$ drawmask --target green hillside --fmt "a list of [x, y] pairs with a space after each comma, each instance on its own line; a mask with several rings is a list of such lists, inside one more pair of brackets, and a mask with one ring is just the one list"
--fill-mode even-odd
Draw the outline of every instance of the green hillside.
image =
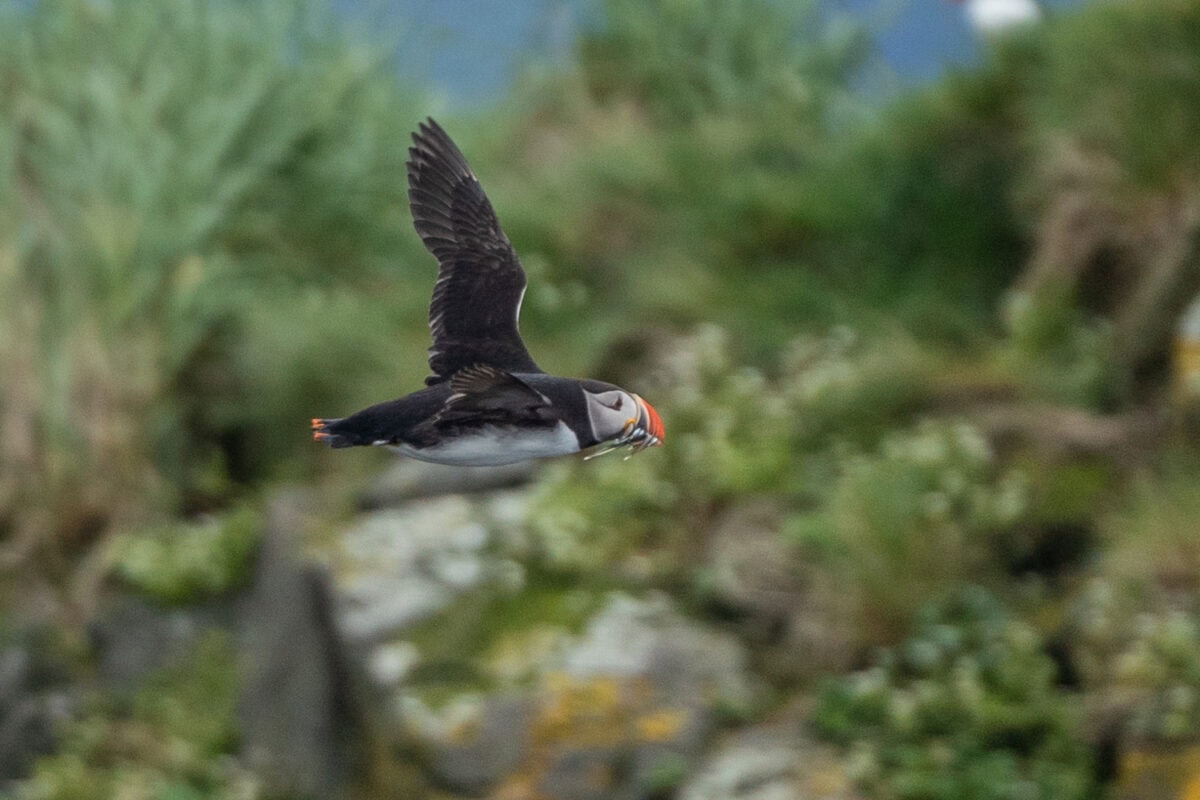
[[[695, 618], [741, 635], [768, 698], [721, 723], [769, 719], [800, 695], [814, 736], [833, 747], [864, 798], [1130, 798], [1143, 751], [1184, 750], [1200, 740], [1200, 542], [1195, 393], [1178, 324], [1200, 287], [1200, 6], [1186, 0], [1096, 3], [992, 43], [984, 65], [885, 101], [864, 97], [855, 80], [870, 53], [865, 30], [818, 14], [814, 3], [607, 0], [599, 24], [581, 33], [568, 64], [529, 71], [496, 107], [440, 121], [467, 153], [530, 277], [521, 332], [547, 371], [619, 381], [651, 398], [666, 422], [666, 445], [630, 460], [557, 461], [534, 474], [522, 524], [537, 601], [500, 603], [505, 630], [561, 606], [563, 587], [666, 593]], [[80, 685], [90, 685], [89, 625], [112, 587], [172, 608], [212, 602], [247, 582], [268, 498], [287, 484], [309, 497], [318, 546], [354, 515], [355, 496], [388, 462], [381, 453], [329, 452], [308, 441], [309, 417], [336, 416], [419, 387], [425, 374], [426, 310], [436, 268], [409, 225], [404, 168], [409, 133], [428, 112], [426, 93], [396, 77], [391, 40], [348, 26], [316, 2], [214, 0], [0, 3], [0, 634], [46, 629], [54, 661]], [[100, 692], [65, 721], [59, 744], [16, 789], [20, 798], [269, 798], [238, 751], [228, 640], [213, 638], [189, 668], [165, 673], [124, 698]], [[788, 589], [779, 609], [731, 608], [705, 552], [745, 513], [779, 545]], [[353, 796], [380, 798], [416, 767], [378, 744], [363, 745]], [[759, 613], [805, 620], [808, 639], [754, 638]], [[464, 650], [487, 651], [487, 609], [480, 627], [456, 632]], [[1182, 761], [1192, 794], [1200, 774]], [[685, 777], [664, 771], [665, 792]]]

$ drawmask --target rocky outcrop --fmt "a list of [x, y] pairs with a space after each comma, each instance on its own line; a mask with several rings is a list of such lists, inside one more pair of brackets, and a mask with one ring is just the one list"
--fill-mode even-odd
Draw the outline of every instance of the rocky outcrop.
[[704, 568], [706, 599], [714, 611], [731, 622], [740, 639], [754, 646], [756, 668], [770, 679], [803, 680], [843, 668], [855, 657], [856, 642], [843, 625], [831, 625], [831, 620], [850, 619], [850, 597], [829, 587], [831, 576], [806, 569], [794, 542], [778, 534], [785, 513], [777, 502], [760, 500], [733, 506], [714, 522], [706, 540]]
[[730, 635], [711, 632], [683, 617], [663, 595], [642, 600], [615, 593], [589, 621], [582, 635], [573, 639], [539, 679], [527, 736], [528, 745], [517, 769], [496, 792], [499, 797], [544, 797], [576, 800], [654, 797], [680, 781], [698, 764], [723, 709], [746, 708], [754, 697], [741, 647]]
[[237, 708], [244, 757], [274, 792], [298, 797], [337, 798], [346, 786], [350, 771], [345, 745], [355, 730], [356, 715], [350, 712], [350, 691], [344, 674], [342, 645], [331, 621], [329, 580], [323, 569], [300, 558], [298, 536], [304, 531], [303, 498], [291, 492], [276, 497], [271, 507], [252, 582], [239, 603], [237, 634], [241, 682]]
[[490, 539], [489, 527], [470, 500], [460, 495], [445, 495], [400, 507], [375, 511], [364, 515], [340, 535], [327, 555], [334, 579], [334, 603], [338, 629], [352, 644], [368, 646], [407, 630], [446, 609], [458, 596], [473, 590], [489, 580], [503, 578], [502, 572], [512, 566], [499, 566], [485, 555]]
[[793, 722], [752, 727], [736, 733], [718, 747], [680, 789], [678, 800], [861, 800], [835, 751], [807, 739], [799, 722]]
[[4, 796], [12, 782], [26, 775], [36, 758], [52, 751], [55, 745], [58, 725], [70, 717], [78, 703], [78, 691], [68, 687], [65, 674], [59, 674], [55, 667], [44, 663], [36, 636], [28, 637], [23, 636], [0, 647], [0, 796]]
[[230, 602], [224, 600], [181, 606], [168, 607], [155, 604], [136, 595], [115, 591], [102, 600], [100, 611], [87, 629], [100, 683], [107, 690], [128, 696], [149, 677], [163, 670], [177, 666], [190, 656], [197, 644], [206, 633], [218, 629], [227, 630], [232, 626], [235, 612]]
[[415, 499], [449, 495], [469, 495], [515, 487], [528, 482], [535, 473], [536, 465], [530, 462], [499, 466], [464, 468], [403, 459], [398, 459], [375, 478], [363, 492], [358, 501], [364, 510], [374, 510], [401, 505]]
[[[288, 490], [273, 497], [249, 586], [195, 606], [163, 607], [117, 592], [91, 629], [98, 675], [109, 690], [132, 692], [151, 675], [177, 665], [215, 628], [237, 644], [239, 756], [270, 792], [297, 798], [345, 798], [352, 780], [367, 781], [405, 796], [505, 800], [651, 800], [668, 796], [757, 800], [797, 797], [851, 798], [847, 793], [812, 793], [808, 773], [821, 765], [791, 723], [728, 737], [731, 721], [752, 718], [764, 698], [747, 653], [748, 630], [793, 626], [804, 592], [775, 533], [776, 515], [770, 505], [732, 509], [717, 527], [709, 548], [713, 596], [743, 618], [725, 630], [689, 617], [673, 597], [651, 590], [595, 584], [546, 573], [526, 528], [528, 493], [512, 486], [512, 474], [487, 473], [468, 487], [458, 475], [439, 491], [435, 473], [422, 467], [405, 471], [406, 487], [375, 491], [373, 503], [339, 530], [314, 535], [307, 496]], [[25, 770], [52, 718], [9, 701], [8, 687], [26, 681], [21, 651], [0, 651], [0, 767], [11, 750]], [[27, 757], [11, 748], [16, 738], [34, 748]]]
[[415, 756], [429, 784], [454, 795], [572, 799], [651, 798], [680, 783], [702, 760], [724, 714], [745, 712], [756, 700], [743, 648], [735, 637], [689, 620], [665, 594], [638, 596], [531, 579], [530, 550], [522, 534], [525, 494], [510, 487], [511, 475], [487, 475], [483, 488], [474, 485], [466, 494], [457, 476], [440, 495], [423, 465], [403, 478], [409, 488], [373, 489], [371, 507], [386, 497], [400, 502], [365, 512], [319, 550], [329, 574], [332, 627], [352, 661], [352, 684], [385, 746]]

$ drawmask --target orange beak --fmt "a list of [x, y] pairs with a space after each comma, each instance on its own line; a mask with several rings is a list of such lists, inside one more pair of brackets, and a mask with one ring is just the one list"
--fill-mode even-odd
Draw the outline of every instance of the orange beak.
[[641, 410], [640, 426], [649, 434], [650, 438], [643, 446], [657, 446], [663, 443], [665, 435], [664, 428], [660, 417], [654, 408], [637, 394], [633, 395]]

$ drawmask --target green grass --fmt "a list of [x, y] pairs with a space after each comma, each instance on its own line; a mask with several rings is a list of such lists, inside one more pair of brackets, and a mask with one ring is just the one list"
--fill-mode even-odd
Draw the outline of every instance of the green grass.
[[[354, 41], [339, 31], [333, 17], [287, 0], [252, 4], [174, 0], [153, 6], [121, 0], [110, 3], [5, 4], [0, 11], [0, 210], [0, 306], [5, 321], [0, 329], [0, 412], [17, 435], [0, 438], [0, 517], [9, 529], [63, 559], [107, 527], [227, 503], [232, 482], [259, 481], [300, 445], [308, 416], [332, 409], [301, 408], [305, 399], [345, 397], [341, 384], [382, 383], [357, 364], [344, 331], [355, 330], [385, 338], [401, 328], [395, 318], [337, 299], [352, 286], [360, 298], [374, 289], [403, 298], [417, 285], [424, 296], [433, 272], [424, 265], [406, 268], [418, 249], [405, 232], [402, 139], [416, 116], [414, 99], [392, 76], [387, 42]], [[320, 333], [333, 339], [312, 379], [285, 393], [270, 368], [299, 368], [268, 321], [319, 355]], [[245, 456], [263, 444], [277, 448], [271, 458]], [[330, 297], [321, 326], [312, 325], [323, 297]]]
[[1189, 448], [1183, 448], [1163, 460], [1164, 464], [1139, 474], [1121, 502], [1102, 519], [1102, 531], [1107, 544], [1100, 571], [1124, 590], [1133, 590], [1142, 596], [1151, 598], [1181, 594], [1186, 597], [1200, 591], [1200, 544], [1195, 535], [1197, 515], [1200, 511], [1200, 485], [1195, 465], [1195, 453]]
[[[1014, 43], [1000, 53], [1000, 67], [1024, 86], [1021, 110], [1031, 118], [1030, 134], [1034, 137], [1032, 155], [1042, 169], [1031, 176], [1055, 182], [1071, 166], [1072, 152], [1099, 168], [1088, 177], [1087, 190], [1109, 193], [1110, 199], [1138, 200], [1150, 194], [1180, 190], [1200, 172], [1200, 120], [1194, 112], [1200, 102], [1200, 9], [1186, 0], [1159, 0], [1142, 5], [1103, 3], [1083, 14], [1071, 15], [1051, 27], [1044, 39]], [[1112, 159], [1107, 167], [1095, 162]], [[1050, 188], [1043, 181], [1035, 189]]]

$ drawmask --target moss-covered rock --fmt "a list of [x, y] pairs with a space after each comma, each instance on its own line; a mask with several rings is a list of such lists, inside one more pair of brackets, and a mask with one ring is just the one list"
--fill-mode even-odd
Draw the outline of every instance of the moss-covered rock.
[[[697, 760], [715, 726], [735, 708], [744, 716], [757, 700], [741, 648], [732, 637], [707, 630], [683, 617], [665, 597], [637, 600], [614, 594], [586, 619], [578, 636], [542, 622], [500, 630], [477, 661], [462, 662], [467, 671], [459, 673], [432, 657], [413, 670], [392, 695], [406, 746], [418, 753], [435, 783], [459, 791], [527, 792], [530, 797], [590, 796], [585, 791], [610, 792], [629, 797], [647, 797], [678, 784]], [[516, 669], [510, 648], [523, 644], [530, 648]]]
[[204, 798], [208, 800], [254, 800], [264, 796], [257, 777], [235, 758], [237, 739], [234, 712], [236, 673], [231, 645], [226, 637], [214, 633], [199, 642], [190, 660], [154, 675], [126, 704], [109, 696], [96, 696], [81, 716], [64, 727], [59, 751], [36, 762], [32, 776], [17, 788], [21, 800], [107, 800], [118, 797], [172, 798]]

